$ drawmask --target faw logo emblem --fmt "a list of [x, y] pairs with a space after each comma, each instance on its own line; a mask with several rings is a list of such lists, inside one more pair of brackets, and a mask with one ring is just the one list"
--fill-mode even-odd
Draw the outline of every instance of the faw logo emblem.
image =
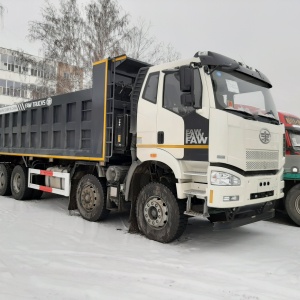
[[268, 144], [269, 143], [271, 139], [271, 135], [269, 131], [270, 130], [265, 129], [261, 129], [260, 132], [259, 137], [261, 142], [265, 144]]
[[185, 144], [206, 144], [207, 142], [208, 137], [206, 137], [204, 136], [204, 132], [201, 132], [201, 129], [186, 129], [186, 133]]

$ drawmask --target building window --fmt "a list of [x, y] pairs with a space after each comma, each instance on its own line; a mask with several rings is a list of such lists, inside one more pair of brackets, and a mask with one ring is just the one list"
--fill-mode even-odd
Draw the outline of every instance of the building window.
[[4, 95], [6, 90], [6, 80], [0, 79], [0, 95]]

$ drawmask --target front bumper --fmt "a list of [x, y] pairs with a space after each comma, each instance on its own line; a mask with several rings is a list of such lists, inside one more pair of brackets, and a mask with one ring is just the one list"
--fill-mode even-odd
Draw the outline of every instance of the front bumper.
[[[194, 191], [194, 195], [198, 198], [206, 199], [208, 208], [222, 209], [247, 206], [268, 202], [282, 198], [284, 195], [283, 190], [284, 186], [283, 175], [283, 167], [276, 175], [266, 175], [244, 176], [232, 170], [220, 167], [213, 167], [209, 166], [205, 178], [197, 177], [191, 177], [191, 182], [187, 182], [177, 183], [177, 190], [178, 198], [182, 199], [186, 198], [186, 191]], [[211, 171], [218, 171], [228, 173], [240, 178], [241, 182], [240, 186], [226, 186], [210, 185], [210, 177]]]
[[[217, 171], [226, 172], [238, 177], [241, 179], [241, 185], [237, 186], [220, 186], [208, 184], [208, 207], [217, 208], [223, 208], [238, 207], [252, 205], [267, 202], [281, 198], [284, 196], [283, 191], [284, 186], [284, 182], [282, 178], [283, 173], [283, 169], [274, 175], [263, 175], [249, 176], [245, 177], [240, 174], [228, 169], [222, 168], [210, 167], [208, 171], [208, 176], [212, 170]], [[225, 201], [231, 196], [238, 196], [238, 200], [234, 201]]]

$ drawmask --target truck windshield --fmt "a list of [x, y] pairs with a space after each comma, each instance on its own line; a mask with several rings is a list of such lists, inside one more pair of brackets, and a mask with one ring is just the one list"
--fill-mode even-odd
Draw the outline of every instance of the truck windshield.
[[289, 134], [292, 145], [294, 149], [299, 150], [300, 150], [300, 131], [298, 132], [290, 131]]
[[211, 75], [215, 99], [216, 109], [227, 110], [244, 118], [250, 118], [249, 116], [258, 121], [267, 122], [278, 124], [278, 116], [271, 94], [267, 85], [263, 82], [247, 75], [237, 71], [231, 72], [217, 71], [216, 71]]

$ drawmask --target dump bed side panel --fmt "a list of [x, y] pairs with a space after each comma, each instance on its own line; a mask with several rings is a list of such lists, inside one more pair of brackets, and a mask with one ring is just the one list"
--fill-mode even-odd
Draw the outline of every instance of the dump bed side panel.
[[94, 82], [97, 86], [96, 88], [70, 93], [51, 97], [51, 98], [32, 101], [7, 107], [0, 109], [0, 154], [9, 154], [27, 156], [35, 156], [71, 159], [94, 160], [100, 161], [104, 160], [104, 150], [103, 143], [105, 123], [105, 107], [104, 103], [106, 90], [106, 62], [97, 65], [94, 69]]

